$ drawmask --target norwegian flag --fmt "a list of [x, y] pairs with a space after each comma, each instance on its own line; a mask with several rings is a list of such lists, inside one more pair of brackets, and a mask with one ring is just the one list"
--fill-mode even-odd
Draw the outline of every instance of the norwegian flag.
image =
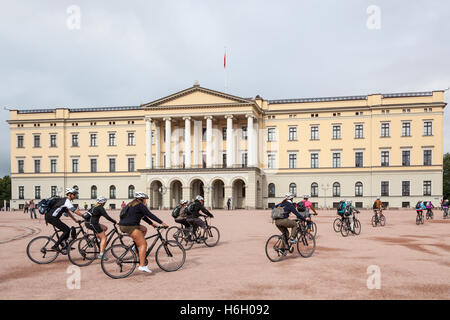
[[226, 51], [224, 54], [224, 70], [226, 67]]

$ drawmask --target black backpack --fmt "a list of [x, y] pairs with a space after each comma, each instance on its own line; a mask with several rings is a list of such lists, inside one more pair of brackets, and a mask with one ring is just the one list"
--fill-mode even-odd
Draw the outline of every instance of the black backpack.
[[304, 202], [301, 202], [297, 203], [297, 211], [300, 212], [305, 212], [306, 210], [305, 204]]
[[127, 204], [126, 206], [122, 208], [119, 215], [120, 219], [121, 219], [125, 218], [128, 214], [129, 207]]
[[416, 209], [421, 209], [421, 202], [418, 202], [416, 205]]
[[[55, 208], [57, 204], [62, 201], [63, 199], [65, 203], [65, 198], [57, 197], [49, 197], [51, 198], [42, 199], [37, 205], [38, 210], [40, 214], [45, 214]], [[62, 202], [61, 206], [63, 204]]]
[[172, 217], [176, 219], [180, 214], [180, 208], [181, 210], [180, 206], [177, 206], [172, 212]]
[[185, 210], [185, 212], [188, 214], [186, 215], [191, 215], [193, 214], [195, 209], [194, 210], [195, 206], [195, 201], [190, 203], [189, 203]]
[[340, 201], [337, 209], [338, 211], [342, 211], [344, 208], [344, 204], [345, 202], [344, 201]]
[[377, 202], [375, 201], [373, 205], [373, 208], [374, 210], [377, 209]]

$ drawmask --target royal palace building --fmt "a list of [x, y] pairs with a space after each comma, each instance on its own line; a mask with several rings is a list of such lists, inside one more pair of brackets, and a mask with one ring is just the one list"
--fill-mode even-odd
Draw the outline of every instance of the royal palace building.
[[10, 110], [10, 120], [12, 196], [11, 208], [20, 209], [26, 201], [63, 194], [65, 186], [76, 187], [79, 191], [78, 205], [93, 204], [99, 195], [107, 197], [110, 208], [118, 208], [123, 201], [128, 202], [135, 190], [149, 193], [151, 208], [172, 208], [182, 199], [193, 199], [197, 194], [204, 195], [207, 207], [224, 208], [230, 196], [233, 208], [267, 208], [280, 201], [286, 193], [291, 192], [300, 197], [307, 193], [318, 207], [335, 207], [341, 198], [351, 200], [359, 207], [370, 207], [377, 195], [392, 208], [414, 206], [419, 199], [436, 201], [442, 197], [443, 173], [443, 137], [444, 91], [314, 98], [266, 100], [258, 95], [254, 98], [244, 98], [204, 88], [197, 84], [192, 87], [146, 104], [123, 107], [78, 108], [58, 107], [54, 109]]

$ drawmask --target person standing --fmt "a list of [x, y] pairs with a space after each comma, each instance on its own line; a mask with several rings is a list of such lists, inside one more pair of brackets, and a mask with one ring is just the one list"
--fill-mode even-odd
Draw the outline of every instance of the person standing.
[[124, 201], [123, 201], [121, 205], [122, 210], [126, 205]]
[[84, 209], [87, 210], [88, 210], [88, 207], [87, 202], [84, 202]]
[[29, 204], [26, 200], [25, 202], [24, 207], [24, 213], [28, 213]]
[[227, 201], [227, 209], [229, 210], [233, 209], [231, 207], [231, 197], [229, 197]]
[[34, 218], [37, 219], [36, 213], [35, 210], [35, 204], [33, 200], [30, 200], [29, 208], [30, 210], [30, 218], [33, 219], [33, 215], [34, 213]]

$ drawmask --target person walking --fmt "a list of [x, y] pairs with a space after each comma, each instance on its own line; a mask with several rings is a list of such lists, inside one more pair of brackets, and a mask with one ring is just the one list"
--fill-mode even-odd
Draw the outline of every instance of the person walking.
[[127, 204], [123, 201], [121, 205], [122, 210], [126, 205]]
[[24, 213], [28, 213], [29, 204], [26, 200], [25, 202], [24, 207]]
[[230, 210], [232, 209], [231, 204], [231, 197], [229, 197], [227, 201], [227, 209]]
[[34, 218], [37, 219], [36, 213], [35, 210], [35, 204], [33, 200], [30, 200], [29, 208], [30, 210], [30, 218], [33, 219], [33, 215], [34, 213]]

